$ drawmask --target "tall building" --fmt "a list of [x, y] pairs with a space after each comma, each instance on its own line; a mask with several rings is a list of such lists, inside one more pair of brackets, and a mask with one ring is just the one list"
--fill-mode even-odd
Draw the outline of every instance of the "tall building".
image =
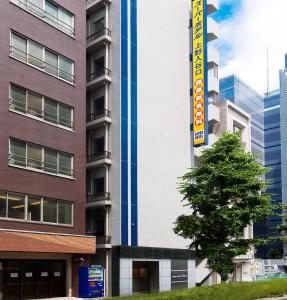
[[[280, 71], [280, 117], [281, 139], [281, 173], [282, 179], [281, 177], [282, 187], [282, 203], [286, 205], [287, 193], [287, 155], [286, 151], [287, 137], [287, 54], [285, 54], [285, 69]], [[284, 258], [286, 257], [287, 253], [287, 247], [285, 243], [284, 245]]]
[[227, 77], [220, 79], [220, 93], [219, 98], [222, 100], [227, 99], [235, 104], [251, 115], [252, 124], [251, 129], [251, 151], [259, 156], [258, 158], [261, 163], [264, 164], [264, 98], [258, 93], [236, 76], [232, 75]]
[[[273, 194], [272, 199], [275, 203], [280, 205], [282, 202], [282, 193], [281, 170], [281, 144], [280, 107], [280, 90], [276, 90], [265, 94], [264, 101], [264, 145], [265, 167], [269, 169], [265, 176], [266, 180], [270, 181], [271, 185], [267, 190], [267, 192]], [[259, 222], [255, 228], [254, 234], [257, 236], [263, 236], [267, 237], [276, 234], [276, 230], [275, 227], [283, 223], [281, 217], [273, 217], [264, 222]], [[282, 253], [282, 244], [273, 242], [265, 246], [258, 247], [256, 255], [257, 257], [266, 258], [274, 258], [274, 255]]]
[[20, 299], [47, 298], [77, 295], [77, 276], [80, 263], [89, 262], [89, 254], [95, 254], [96, 243], [95, 238], [85, 236], [85, 134], [86, 130], [85, 117], [85, 33], [84, 29], [85, 13], [85, 1], [58, 0], [54, 1], [46, 0], [30, 1], [22, 0], [1, 1], [0, 8], [1, 29], [0, 62], [0, 103], [0, 281], [0, 299]]
[[189, 52], [189, 0], [178, 1], [152, 0], [127, 1], [87, 0], [87, 7], [87, 205], [87, 233], [97, 236], [97, 253], [94, 262], [105, 266], [108, 293], [115, 295], [127, 295], [140, 292], [161, 291], [194, 286], [195, 279], [193, 251], [187, 250], [189, 242], [173, 234], [174, 222], [179, 215], [186, 212], [181, 203], [182, 197], [177, 190], [178, 178], [184, 174], [190, 166], [190, 99], [189, 92], [190, 84], [188, 58]]
[[[282, 203], [281, 165], [281, 158], [282, 122], [280, 119], [282, 100], [280, 100], [280, 90], [272, 91], [262, 96], [237, 77], [234, 74], [220, 80], [220, 99], [229, 99], [238, 105], [251, 115], [252, 124], [251, 135], [252, 153], [259, 155], [259, 161], [268, 169], [265, 178], [272, 183], [266, 191], [273, 194], [272, 201], [278, 204]], [[257, 222], [254, 226], [254, 237], [267, 237], [276, 234], [276, 226], [282, 223], [281, 217], [271, 217], [267, 221]], [[256, 257], [263, 258], [271, 258], [282, 251], [282, 244], [273, 242], [265, 246], [258, 247], [256, 251]]]

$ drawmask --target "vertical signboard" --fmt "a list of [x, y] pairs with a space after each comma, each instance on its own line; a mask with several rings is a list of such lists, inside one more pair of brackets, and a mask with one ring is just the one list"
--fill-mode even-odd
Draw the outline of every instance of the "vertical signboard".
[[192, 89], [193, 121], [193, 146], [199, 146], [204, 144], [208, 144], [208, 87], [207, 89], [208, 81], [208, 73], [207, 50], [207, 7], [206, 0], [192, 0]]

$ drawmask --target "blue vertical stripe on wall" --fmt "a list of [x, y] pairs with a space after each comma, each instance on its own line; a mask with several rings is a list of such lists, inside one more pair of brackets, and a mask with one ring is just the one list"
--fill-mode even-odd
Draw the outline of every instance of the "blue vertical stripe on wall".
[[121, 245], [128, 245], [128, 7], [127, 0], [121, 0]]
[[138, 146], [137, 141], [137, 80], [137, 0], [131, 0], [130, 4], [130, 10], [131, 42], [131, 107], [131, 180], [131, 244], [133, 246], [138, 246], [138, 184], [137, 179], [138, 181], [137, 158], [138, 160], [137, 150]]

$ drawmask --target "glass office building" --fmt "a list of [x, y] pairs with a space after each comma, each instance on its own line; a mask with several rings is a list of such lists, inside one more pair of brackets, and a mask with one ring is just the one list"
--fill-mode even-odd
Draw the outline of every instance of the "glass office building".
[[220, 99], [222, 100], [226, 99], [231, 101], [237, 105], [245, 111], [250, 114], [252, 119], [251, 126], [251, 149], [252, 153], [258, 154], [258, 158], [260, 162], [264, 163], [264, 98], [240, 79], [234, 75], [233, 75], [220, 79]]

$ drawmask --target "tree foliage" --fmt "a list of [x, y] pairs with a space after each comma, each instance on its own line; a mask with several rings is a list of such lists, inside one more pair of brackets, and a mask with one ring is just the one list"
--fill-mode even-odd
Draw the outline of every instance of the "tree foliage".
[[181, 178], [179, 189], [184, 198], [185, 205], [191, 209], [191, 214], [179, 216], [176, 221], [174, 230], [176, 234], [192, 240], [190, 248], [195, 249], [198, 257], [207, 258], [208, 266], [215, 271], [219, 273], [224, 281], [228, 279], [228, 274], [233, 272], [233, 260], [235, 256], [246, 254], [250, 248], [256, 241], [243, 238], [244, 228], [254, 222], [268, 218], [273, 213], [270, 194], [261, 193], [267, 185], [263, 177], [267, 170], [261, 164], [256, 161], [257, 157], [245, 151], [239, 134], [225, 132], [213, 146], [203, 151], [201, 166], [192, 169]]

